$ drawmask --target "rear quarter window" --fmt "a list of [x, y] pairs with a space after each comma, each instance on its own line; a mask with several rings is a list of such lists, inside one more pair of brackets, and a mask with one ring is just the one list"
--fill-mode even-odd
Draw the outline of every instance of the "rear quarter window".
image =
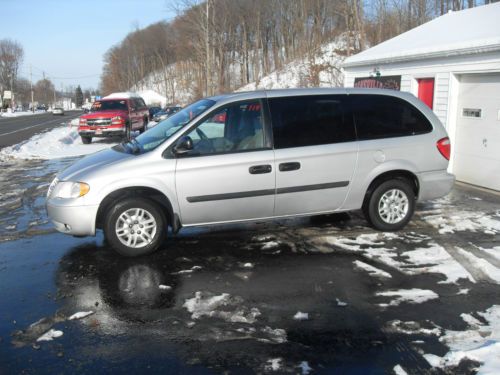
[[411, 104], [402, 99], [396, 97], [381, 95], [351, 95], [351, 103], [358, 140], [364, 140], [408, 136], [428, 133], [432, 131], [432, 126], [428, 119], [416, 108]]

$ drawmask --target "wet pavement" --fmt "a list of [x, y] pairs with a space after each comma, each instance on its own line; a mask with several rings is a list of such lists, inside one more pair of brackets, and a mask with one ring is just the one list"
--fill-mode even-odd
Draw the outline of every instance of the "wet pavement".
[[[500, 196], [458, 185], [447, 198], [418, 205], [416, 217], [404, 230], [394, 234], [377, 232], [369, 228], [359, 212], [280, 221], [185, 230], [167, 240], [162, 250], [151, 256], [133, 259], [122, 258], [109, 249], [102, 237], [77, 239], [54, 232], [47, 220], [43, 205], [46, 188], [56, 172], [69, 162], [5, 161], [0, 172], [0, 183], [13, 193], [1, 195], [0, 204], [0, 373], [135, 372], [160, 373], [246, 373], [263, 372], [369, 374], [393, 373], [395, 366], [400, 366], [409, 374], [472, 373], [477, 363], [469, 360], [443, 368], [433, 368], [425, 358], [426, 353], [443, 357], [450, 349], [443, 340], [444, 331], [465, 331], [469, 326], [460, 315], [484, 311], [500, 301], [500, 285], [492, 268], [500, 268], [499, 258], [491, 251], [500, 244]], [[50, 329], [63, 334], [50, 341], [36, 341]], [[90, 314], [78, 319], [68, 319], [77, 312]], [[409, 291], [409, 299], [400, 296]]]

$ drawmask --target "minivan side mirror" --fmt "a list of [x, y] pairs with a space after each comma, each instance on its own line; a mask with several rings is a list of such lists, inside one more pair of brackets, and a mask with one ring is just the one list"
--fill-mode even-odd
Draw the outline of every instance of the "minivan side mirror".
[[176, 156], [180, 156], [185, 154], [192, 150], [193, 148], [193, 142], [190, 136], [182, 136], [177, 142], [173, 149], [173, 151]]

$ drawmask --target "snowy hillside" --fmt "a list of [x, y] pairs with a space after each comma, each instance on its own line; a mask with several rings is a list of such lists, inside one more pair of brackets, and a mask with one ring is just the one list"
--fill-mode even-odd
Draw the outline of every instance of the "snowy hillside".
[[253, 82], [240, 88], [235, 91], [249, 91], [259, 89], [296, 88], [301, 87], [338, 87], [343, 85], [343, 74], [340, 68], [345, 57], [338, 53], [341, 43], [333, 42], [323, 46], [319, 52], [310, 58], [304, 58], [290, 62], [281, 69], [261, 78], [259, 81]]
[[[343, 85], [343, 75], [341, 66], [346, 54], [346, 46], [345, 37], [340, 36], [335, 41], [325, 44], [316, 52], [304, 57], [290, 62], [281, 68], [246, 85], [234, 91], [249, 91], [259, 89], [310, 87], [338, 87]], [[193, 100], [199, 93], [194, 92], [195, 83], [195, 77], [189, 62], [180, 62], [168, 66], [163, 70], [158, 70], [136, 84], [129, 90], [141, 93], [148, 105], [157, 104], [176, 104], [185, 105]], [[231, 86], [237, 87], [236, 82], [240, 82], [241, 76], [238, 66], [229, 66]], [[180, 79], [180, 76], [189, 78]]]

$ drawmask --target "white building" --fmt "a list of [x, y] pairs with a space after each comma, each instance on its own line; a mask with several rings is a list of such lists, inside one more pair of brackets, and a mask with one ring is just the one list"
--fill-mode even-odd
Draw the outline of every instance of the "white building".
[[458, 180], [496, 190], [500, 190], [500, 2], [456, 12], [451, 12], [349, 58], [344, 63], [346, 87], [388, 87], [410, 92], [419, 97], [432, 108], [447, 129], [452, 143], [452, 154], [450, 168]]

